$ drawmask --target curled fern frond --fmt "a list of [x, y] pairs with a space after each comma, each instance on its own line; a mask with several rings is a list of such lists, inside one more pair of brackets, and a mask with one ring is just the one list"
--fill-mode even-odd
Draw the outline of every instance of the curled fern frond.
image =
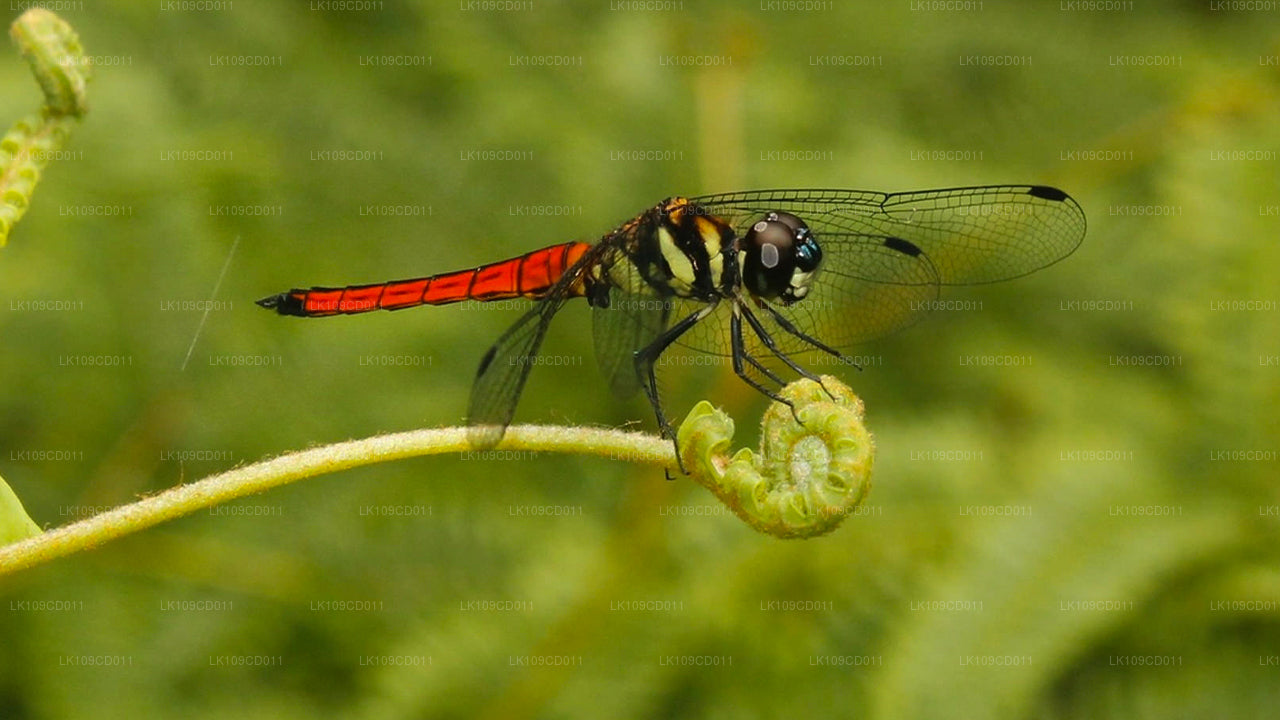
[[23, 13], [10, 27], [10, 35], [30, 65], [44, 92], [45, 104], [40, 113], [20, 120], [0, 139], [0, 246], [4, 245], [13, 226], [25, 213], [48, 158], [65, 146], [75, 122], [87, 112], [86, 85], [92, 72], [77, 35], [67, 23], [53, 13], [42, 8], [32, 8]]
[[10, 35], [30, 65], [45, 94], [47, 113], [53, 115], [65, 115], [80, 116], [87, 112], [86, 86], [92, 72], [77, 34], [69, 25], [54, 13], [39, 7], [25, 11], [10, 27]]
[[55, 117], [41, 118], [33, 116], [18, 121], [0, 140], [0, 245], [4, 244], [12, 227], [26, 212], [43, 169], [52, 155], [64, 145], [70, 133], [70, 122], [67, 118]]
[[813, 537], [832, 531], [864, 500], [869, 491], [875, 445], [863, 422], [864, 410], [861, 400], [835, 378], [823, 375], [821, 384], [804, 378], [788, 385], [779, 394], [795, 406], [774, 402], [764, 414], [760, 454], [745, 448], [730, 456], [728, 452], [734, 429], [733, 419], [704, 401], [695, 406], [677, 432], [681, 458], [693, 478], [712, 492], [746, 522], [761, 532], [784, 538]]

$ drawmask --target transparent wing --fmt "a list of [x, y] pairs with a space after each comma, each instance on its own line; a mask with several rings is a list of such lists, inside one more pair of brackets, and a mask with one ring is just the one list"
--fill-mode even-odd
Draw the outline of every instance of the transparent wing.
[[[941, 285], [979, 284], [1015, 278], [1049, 265], [1072, 253], [1084, 238], [1085, 218], [1077, 203], [1061, 191], [1041, 186], [992, 186], [891, 194], [844, 190], [781, 190], [745, 192], [690, 198], [708, 213], [722, 217], [741, 235], [767, 212], [777, 210], [793, 213], [808, 223], [821, 245], [824, 260], [806, 298], [790, 306], [773, 303], [754, 312], [781, 350], [790, 354], [816, 349], [789, 331], [787, 325], [839, 351], [913, 324], [934, 307]], [[726, 319], [710, 317], [680, 341], [689, 347], [717, 354], [730, 354]], [[748, 351], [766, 352], [763, 341], [750, 333], [744, 338]]]
[[543, 339], [554, 315], [572, 295], [573, 285], [578, 276], [608, 248], [596, 245], [581, 257], [534, 306], [513, 324], [486, 353], [481, 362], [472, 389], [468, 410], [469, 440], [475, 446], [481, 448], [492, 447], [500, 441], [514, 415], [516, 406]]
[[[887, 246], [883, 237], [844, 238], [833, 253], [828, 249], [833, 243], [823, 242], [824, 263], [806, 298], [790, 306], [770, 302], [768, 309], [757, 306], [752, 310], [776, 341], [778, 349], [789, 354], [817, 350], [815, 346], [794, 335], [779, 321], [779, 317], [799, 331], [837, 350], [843, 351], [855, 345], [894, 332], [919, 320], [933, 308], [939, 296], [940, 278], [930, 259], [922, 254], [913, 256]], [[688, 347], [718, 354], [731, 354], [727, 315], [732, 311], [732, 303], [725, 303], [715, 313], [689, 332], [680, 342]], [[753, 333], [745, 333], [747, 352], [769, 355], [761, 339], [758, 344]], [[755, 305], [749, 297], [744, 302]]]
[[595, 353], [599, 367], [616, 397], [625, 398], [634, 394], [641, 386], [634, 362], [634, 353], [650, 344], [666, 329], [672, 304], [656, 295], [631, 293], [615, 287], [610, 290], [608, 307], [593, 307], [592, 312]]
[[780, 210], [795, 214], [810, 225], [826, 252], [829, 244], [837, 254], [864, 237], [894, 237], [904, 239], [929, 257], [943, 285], [978, 284], [1013, 279], [1050, 265], [1070, 255], [1080, 244], [1087, 228], [1084, 213], [1074, 199], [1056, 188], [1031, 185], [1002, 185], [891, 193], [848, 190], [764, 190], [694, 197], [691, 201], [726, 219], [742, 234], [767, 211]]

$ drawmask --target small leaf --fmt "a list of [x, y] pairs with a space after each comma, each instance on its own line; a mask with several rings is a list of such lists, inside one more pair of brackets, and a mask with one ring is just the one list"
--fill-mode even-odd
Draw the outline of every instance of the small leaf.
[[11, 543], [33, 536], [41, 534], [42, 530], [27, 514], [19, 499], [5, 481], [0, 477], [0, 545]]

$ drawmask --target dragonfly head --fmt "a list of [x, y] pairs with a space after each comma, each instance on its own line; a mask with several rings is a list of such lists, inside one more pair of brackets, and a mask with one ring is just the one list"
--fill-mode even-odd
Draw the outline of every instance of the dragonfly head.
[[793, 214], [775, 211], [769, 213], [752, 225], [744, 237], [741, 248], [745, 255], [742, 268], [743, 281], [750, 292], [763, 299], [778, 299], [784, 304], [789, 305], [802, 299], [808, 294], [810, 285], [822, 261], [822, 251], [815, 237], [803, 220]]

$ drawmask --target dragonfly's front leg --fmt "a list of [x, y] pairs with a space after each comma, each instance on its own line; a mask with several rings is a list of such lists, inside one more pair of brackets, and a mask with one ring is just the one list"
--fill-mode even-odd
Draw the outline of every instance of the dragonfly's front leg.
[[[675, 442], [676, 434], [662, 409], [656, 382], [655, 364], [657, 359], [665, 349], [715, 309], [717, 303], [711, 303], [689, 315], [669, 328], [647, 346], [635, 352], [634, 357], [636, 373], [648, 399], [654, 410], [662, 435]], [[677, 459], [683, 472], [683, 464], [679, 457], [679, 449], [676, 445]]]

